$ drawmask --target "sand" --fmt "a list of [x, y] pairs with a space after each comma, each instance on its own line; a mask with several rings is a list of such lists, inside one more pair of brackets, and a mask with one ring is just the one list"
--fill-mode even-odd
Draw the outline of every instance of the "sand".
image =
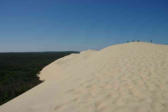
[[35, 87], [14, 99], [1, 106], [0, 107], [0, 112], [168, 112], [168, 46], [148, 43], [138, 42], [134, 42], [125, 44], [113, 45], [99, 51], [94, 51], [90, 50], [82, 52], [79, 54], [73, 54], [57, 60], [44, 68], [40, 74], [40, 79], [45, 81], [43, 83]]

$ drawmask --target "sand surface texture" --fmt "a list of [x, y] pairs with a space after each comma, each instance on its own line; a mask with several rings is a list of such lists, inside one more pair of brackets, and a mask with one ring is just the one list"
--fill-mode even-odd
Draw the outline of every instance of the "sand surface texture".
[[44, 68], [41, 72], [40, 76], [41, 80], [45, 80], [43, 83], [37, 86], [16, 98], [1, 106], [0, 107], [0, 112], [168, 112], [168, 45], [160, 45], [147, 43], [137, 42], [132, 43], [121, 44], [108, 47], [99, 51], [94, 51], [90, 50], [82, 52], [79, 54], [73, 54], [65, 57], [56, 61]]

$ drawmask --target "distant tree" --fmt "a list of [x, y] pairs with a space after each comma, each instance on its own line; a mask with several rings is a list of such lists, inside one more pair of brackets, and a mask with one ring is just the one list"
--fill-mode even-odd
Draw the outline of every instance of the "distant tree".
[[140, 42], [140, 40], [137, 40], [137, 42]]
[[152, 43], [152, 40], [149, 41]]

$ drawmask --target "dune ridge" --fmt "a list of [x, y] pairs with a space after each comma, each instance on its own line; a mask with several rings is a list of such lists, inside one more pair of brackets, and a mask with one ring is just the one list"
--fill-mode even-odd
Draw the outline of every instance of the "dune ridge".
[[139, 42], [132, 42], [134, 43], [119, 44], [110, 46], [99, 51], [90, 50], [82, 52], [79, 54], [73, 54], [62, 58], [54, 62], [47, 66], [41, 71], [40, 75], [40, 79], [45, 81], [43, 83], [35, 87], [23, 94], [5, 104], [0, 107], [0, 112], [114, 112], [167, 112], [168, 110], [168, 45], [163, 45]]

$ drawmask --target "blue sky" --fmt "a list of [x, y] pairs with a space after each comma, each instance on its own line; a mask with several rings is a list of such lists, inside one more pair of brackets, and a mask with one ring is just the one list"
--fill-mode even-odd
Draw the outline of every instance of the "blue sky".
[[156, 43], [168, 43], [168, 0], [0, 0], [0, 52], [29, 51], [50, 51], [73, 50], [98, 49], [114, 44], [126, 42], [128, 40], [137, 40], [148, 41], [152, 40]]

